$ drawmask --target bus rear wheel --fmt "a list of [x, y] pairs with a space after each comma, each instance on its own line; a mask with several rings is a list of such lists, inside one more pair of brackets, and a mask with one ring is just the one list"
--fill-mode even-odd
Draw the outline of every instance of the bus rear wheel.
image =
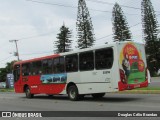
[[94, 93], [96, 94], [92, 94], [92, 97], [96, 99], [101, 98], [106, 94], [104, 93]]
[[53, 98], [53, 94], [48, 94], [48, 96], [49, 98]]
[[79, 100], [79, 96], [77, 87], [74, 85], [73, 85], [69, 87], [68, 90], [68, 96], [70, 100], [75, 101]]
[[34, 94], [31, 94], [29, 86], [28, 88], [27, 86], [25, 90], [26, 98], [33, 98], [34, 96]]

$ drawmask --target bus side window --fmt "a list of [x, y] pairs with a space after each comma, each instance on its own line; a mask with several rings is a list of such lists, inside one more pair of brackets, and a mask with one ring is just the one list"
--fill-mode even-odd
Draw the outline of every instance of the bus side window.
[[78, 55], [76, 54], [72, 54], [74, 55], [69, 55], [65, 57], [65, 62], [66, 64], [65, 69], [66, 67], [66, 72], [77, 72], [78, 70]]
[[55, 58], [54, 60], [53, 58], [53, 71], [54, 73], [58, 73], [59, 72], [58, 67], [59, 69], [59, 58]]
[[15, 82], [19, 80], [20, 76], [20, 65], [15, 65], [14, 68], [13, 72], [14, 76], [14, 80]]
[[48, 60], [43, 60], [42, 63], [42, 74], [48, 74], [52, 73], [52, 69], [53, 63], [52, 59], [46, 59]]
[[24, 63], [26, 64], [22, 64], [22, 76], [27, 76], [31, 74], [31, 67], [30, 69], [31, 65], [30, 63]]
[[112, 68], [113, 60], [113, 49], [111, 48], [106, 48], [108, 49], [104, 49], [96, 50], [95, 53], [95, 66], [97, 70], [104, 69], [111, 69]]
[[57, 57], [59, 58], [55, 58], [53, 61], [53, 72], [56, 73], [64, 73], [65, 72], [64, 65], [64, 57]]
[[32, 62], [32, 75], [38, 75], [42, 73], [42, 62], [40, 61], [34, 61], [36, 62]]
[[64, 57], [60, 57], [59, 60], [59, 65], [60, 63], [59, 69], [60, 73], [64, 73], [65, 71], [65, 62]]
[[89, 51], [91, 52], [87, 52], [81, 53], [79, 55], [79, 59], [80, 71], [82, 71], [93, 70], [94, 68], [94, 56], [93, 51]]

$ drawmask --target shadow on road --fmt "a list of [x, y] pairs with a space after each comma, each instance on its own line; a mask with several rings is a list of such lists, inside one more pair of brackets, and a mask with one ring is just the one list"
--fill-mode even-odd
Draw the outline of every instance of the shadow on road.
[[[106, 96], [102, 98], [96, 99], [93, 98], [89, 95], [86, 96], [82, 99], [78, 100], [81, 102], [124, 102], [137, 101], [145, 99], [146, 98], [131, 96]], [[45, 100], [43, 99], [49, 100], [53, 100], [64, 101], [68, 100], [66, 101], [70, 101], [68, 97], [65, 95], [56, 95], [51, 97], [44, 95], [35, 95], [37, 96], [33, 96], [35, 97], [31, 99], [39, 99], [43, 100], [41, 99]], [[23, 98], [25, 98], [24, 96]]]
[[139, 98], [125, 97], [106, 97], [98, 99], [93, 99], [92, 97], [88, 98], [90, 97], [86, 98], [85, 97], [83, 101], [87, 101], [100, 102], [126, 102], [133, 101], [137, 101], [143, 98]]

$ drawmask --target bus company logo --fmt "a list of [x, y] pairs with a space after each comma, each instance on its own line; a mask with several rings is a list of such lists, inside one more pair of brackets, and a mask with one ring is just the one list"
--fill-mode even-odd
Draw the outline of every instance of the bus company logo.
[[2, 112], [2, 117], [11, 117], [11, 112]]

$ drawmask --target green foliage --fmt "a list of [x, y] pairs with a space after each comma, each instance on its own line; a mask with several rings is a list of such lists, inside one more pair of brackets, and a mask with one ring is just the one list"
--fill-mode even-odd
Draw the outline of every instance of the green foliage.
[[3, 88], [5, 89], [0, 89], [0, 92], [14, 92], [14, 89], [12, 88], [7, 88], [9, 89]]
[[90, 15], [87, 7], [86, 4], [85, 0], [79, 0], [78, 5], [78, 9], [77, 20], [76, 24], [77, 32], [78, 44], [78, 48], [82, 49], [84, 48], [88, 48], [93, 46], [95, 41], [93, 30], [93, 27]]
[[0, 82], [5, 82], [6, 80], [6, 73], [7, 73], [5, 68], [0, 68]]
[[55, 41], [55, 45], [56, 49], [55, 52], [57, 53], [68, 52], [72, 50], [71, 48], [72, 40], [70, 38], [72, 37], [71, 33], [72, 34], [68, 27], [67, 28], [64, 24], [60, 29], [60, 33], [57, 34], [57, 39], [59, 40]]
[[4, 68], [0, 68], [0, 82], [5, 82], [6, 80], [6, 76], [8, 73], [12, 73], [13, 67], [14, 62], [17, 62], [15, 61], [11, 61], [13, 62], [8, 62], [6, 63], [6, 67]]
[[134, 90], [160, 90], [160, 87], [146, 87], [144, 88], [137, 88]]
[[123, 12], [121, 8], [118, 3], [115, 3], [114, 8], [113, 6], [112, 17], [113, 30], [114, 34], [114, 41], [131, 41], [131, 34], [129, 29], [128, 24], [125, 17]]
[[152, 77], [157, 71], [159, 67], [160, 68], [160, 39], [157, 38], [158, 26], [158, 24], [154, 10], [154, 9], [150, 0], [142, 0], [141, 6], [142, 12], [142, 16], [143, 32], [144, 39], [146, 43], [146, 44], [145, 48], [147, 57], [147, 61], [148, 67], [150, 71]]

